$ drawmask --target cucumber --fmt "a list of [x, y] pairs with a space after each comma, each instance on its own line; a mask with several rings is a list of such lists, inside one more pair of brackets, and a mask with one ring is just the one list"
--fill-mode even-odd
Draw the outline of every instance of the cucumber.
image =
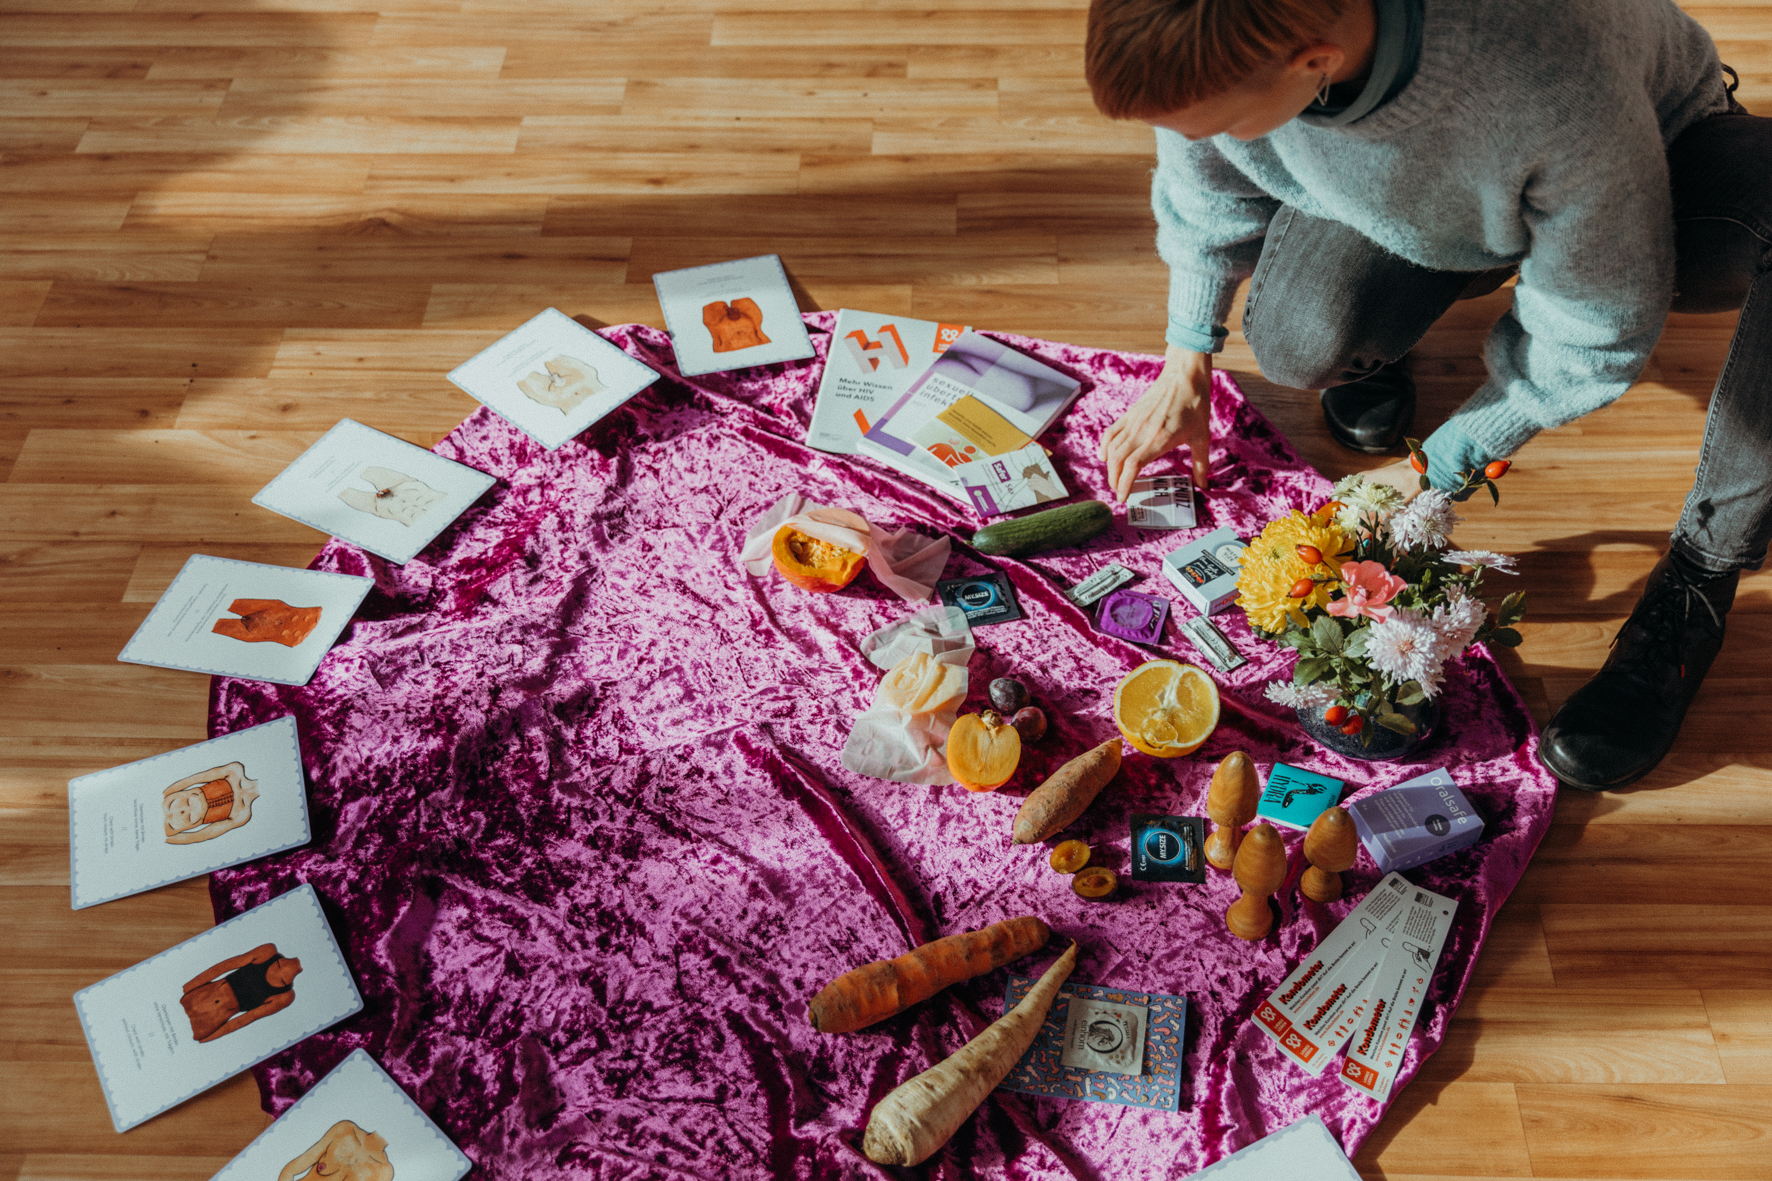
[[1113, 509], [1106, 503], [1095, 499], [1081, 502], [990, 525], [978, 531], [972, 539], [972, 546], [982, 553], [995, 556], [1020, 556], [1080, 544], [1102, 533], [1113, 523]]

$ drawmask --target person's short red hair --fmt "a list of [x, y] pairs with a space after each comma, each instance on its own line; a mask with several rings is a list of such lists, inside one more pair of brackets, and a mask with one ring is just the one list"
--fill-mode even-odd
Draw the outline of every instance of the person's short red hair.
[[1111, 118], [1150, 118], [1165, 115], [1233, 88], [1281, 56], [1314, 42], [1341, 17], [1351, 0], [1092, 0], [1088, 16], [1086, 75], [1097, 107]]

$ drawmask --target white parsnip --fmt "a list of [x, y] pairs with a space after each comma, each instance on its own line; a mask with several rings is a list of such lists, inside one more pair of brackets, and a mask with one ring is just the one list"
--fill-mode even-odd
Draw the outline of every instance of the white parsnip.
[[869, 1159], [879, 1164], [918, 1165], [939, 1150], [1011, 1070], [1034, 1041], [1062, 985], [1076, 965], [1077, 947], [1075, 943], [1049, 968], [1019, 1004], [945, 1060], [894, 1089], [873, 1109], [863, 1140], [863, 1151]]

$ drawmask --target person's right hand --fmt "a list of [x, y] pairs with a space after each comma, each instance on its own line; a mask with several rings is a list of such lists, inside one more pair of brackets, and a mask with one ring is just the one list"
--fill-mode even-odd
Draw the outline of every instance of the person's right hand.
[[1195, 487], [1203, 492], [1208, 487], [1212, 372], [1212, 355], [1168, 346], [1163, 371], [1131, 408], [1102, 434], [1101, 455], [1107, 467], [1108, 480], [1116, 498], [1123, 503], [1130, 495], [1133, 484], [1144, 466], [1184, 443], [1190, 447]]

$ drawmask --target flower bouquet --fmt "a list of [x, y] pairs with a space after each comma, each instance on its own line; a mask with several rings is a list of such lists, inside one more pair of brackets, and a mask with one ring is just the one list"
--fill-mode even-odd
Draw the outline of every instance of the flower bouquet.
[[[1409, 439], [1413, 465], [1422, 475], [1423, 490], [1406, 504], [1397, 489], [1352, 475], [1335, 485], [1334, 498], [1311, 514], [1295, 511], [1268, 524], [1243, 554], [1238, 581], [1239, 601], [1257, 634], [1299, 652], [1291, 683], [1271, 682], [1265, 691], [1272, 701], [1295, 708], [1308, 731], [1344, 753], [1369, 758], [1398, 758], [1431, 728], [1446, 663], [1476, 641], [1516, 647], [1522, 638], [1513, 626], [1525, 616], [1524, 593], [1507, 594], [1492, 611], [1478, 593], [1487, 570], [1515, 574], [1515, 559], [1497, 553], [1451, 549], [1455, 498], [1484, 486], [1499, 501], [1494, 481], [1507, 471], [1506, 460], [1462, 474], [1460, 487], [1449, 493], [1428, 487], [1425, 454]], [[1372, 751], [1376, 728], [1392, 733]]]

